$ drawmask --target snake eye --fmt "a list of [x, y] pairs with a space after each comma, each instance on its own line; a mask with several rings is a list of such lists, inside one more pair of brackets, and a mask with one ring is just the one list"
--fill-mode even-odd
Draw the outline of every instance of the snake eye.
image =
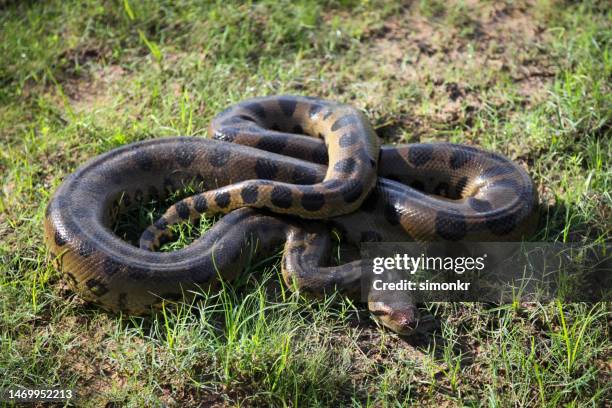
[[255, 119], [250, 116], [246, 115], [240, 115], [237, 117], [245, 121], [251, 122], [255, 122]]

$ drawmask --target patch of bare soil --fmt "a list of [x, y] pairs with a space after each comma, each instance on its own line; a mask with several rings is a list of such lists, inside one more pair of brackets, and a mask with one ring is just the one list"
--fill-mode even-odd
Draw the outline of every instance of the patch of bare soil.
[[63, 90], [71, 105], [72, 109], [76, 112], [88, 112], [104, 106], [113, 101], [109, 90], [126, 75], [126, 71], [119, 65], [108, 65], [92, 71], [90, 75], [83, 77], [69, 78], [63, 84]]
[[[412, 86], [424, 91], [420, 98], [425, 101], [406, 114], [400, 124], [418, 134], [425, 134], [436, 128], [471, 124], [471, 117], [486, 104], [501, 105], [508, 104], [506, 92], [495, 92], [495, 88], [510, 85], [509, 90], [522, 108], [540, 101], [555, 72], [550, 59], [542, 45], [546, 34], [544, 27], [539, 24], [529, 3], [521, 6], [498, 2], [483, 4], [476, 2], [467, 2], [459, 7], [451, 1], [444, 15], [428, 17], [421, 15], [416, 5], [407, 8], [401, 13], [385, 22], [382, 29], [373, 32], [368, 51], [374, 58], [378, 72], [396, 81], [398, 88]], [[386, 98], [385, 94], [373, 97]]]

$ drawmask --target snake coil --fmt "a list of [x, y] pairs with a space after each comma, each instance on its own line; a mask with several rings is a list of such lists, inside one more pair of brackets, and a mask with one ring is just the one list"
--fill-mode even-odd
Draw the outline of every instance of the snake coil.
[[[317, 295], [334, 288], [353, 294], [358, 292], [362, 260], [338, 266], [326, 266], [331, 243], [329, 225], [341, 230], [346, 242], [427, 240], [515, 240], [530, 232], [538, 196], [526, 171], [505, 157], [468, 146], [445, 143], [381, 146], [365, 115], [352, 107], [314, 98], [293, 96], [271, 96], [244, 101], [219, 114], [210, 124], [210, 139], [183, 137], [157, 139], [129, 144], [91, 159], [63, 181], [48, 204], [45, 219], [45, 243], [73, 288], [84, 298], [106, 308], [140, 315], [160, 306], [162, 299], [182, 299], [185, 294], [218, 284], [218, 274], [229, 281], [242, 271], [249, 259], [249, 247], [257, 244], [257, 255], [267, 256], [284, 243], [282, 266], [284, 280], [292, 287]], [[112, 206], [122, 197], [123, 207], [164, 197], [181, 186], [197, 180], [204, 191], [175, 203], [141, 235], [140, 249], [123, 241], [110, 230]], [[405, 335], [418, 325], [419, 313], [408, 296], [400, 295], [395, 299], [383, 301], [371, 296], [368, 307], [385, 326]], [[208, 214], [228, 214], [192, 244], [175, 252], [152, 252], [171, 232], [168, 226]]]

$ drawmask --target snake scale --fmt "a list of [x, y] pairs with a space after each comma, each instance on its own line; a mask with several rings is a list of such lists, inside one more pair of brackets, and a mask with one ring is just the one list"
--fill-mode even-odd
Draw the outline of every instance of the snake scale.
[[[72, 288], [85, 299], [111, 310], [140, 315], [160, 307], [162, 299], [180, 300], [191, 292], [218, 285], [220, 276], [229, 281], [244, 269], [255, 247], [258, 256], [268, 256], [283, 245], [282, 274], [288, 286], [316, 295], [335, 288], [350, 294], [359, 293], [362, 260], [330, 267], [328, 261], [331, 245], [330, 226], [341, 231], [344, 241], [355, 244], [368, 241], [449, 240], [496, 241], [520, 239], [532, 229], [537, 197], [532, 181], [523, 169], [501, 155], [467, 146], [447, 143], [382, 146], [365, 116], [353, 107], [315, 98], [296, 96], [270, 96], [243, 101], [219, 114], [209, 125], [209, 139], [190, 137], [163, 138], [129, 144], [93, 158], [64, 180], [49, 202], [45, 217], [45, 243]], [[199, 193], [175, 203], [140, 237], [140, 249], [122, 240], [111, 231], [113, 206], [121, 199], [121, 209], [152, 199], [159, 199], [194, 181], [203, 187]], [[372, 314], [386, 326], [403, 335], [411, 332], [419, 323], [419, 313], [407, 295], [399, 293], [396, 298], [382, 301], [372, 294], [367, 303]], [[154, 252], [161, 240], [169, 238], [169, 225], [199, 218], [201, 214], [221, 214], [227, 214], [192, 244], [173, 252]]]

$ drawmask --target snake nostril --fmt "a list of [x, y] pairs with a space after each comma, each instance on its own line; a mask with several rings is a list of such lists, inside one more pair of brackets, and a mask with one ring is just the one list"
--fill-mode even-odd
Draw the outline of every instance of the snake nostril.
[[414, 308], [410, 307], [402, 310], [394, 310], [390, 316], [390, 320], [400, 327], [407, 329], [414, 329], [418, 325], [419, 315], [418, 311]]
[[391, 315], [391, 319], [397, 323], [402, 326], [408, 326], [414, 321], [412, 317], [412, 316], [402, 313], [395, 312]]

